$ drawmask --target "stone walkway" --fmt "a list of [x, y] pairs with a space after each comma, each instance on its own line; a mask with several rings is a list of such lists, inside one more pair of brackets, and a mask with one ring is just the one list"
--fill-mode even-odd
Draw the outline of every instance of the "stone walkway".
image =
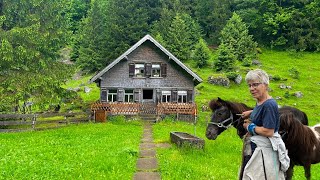
[[155, 144], [153, 143], [152, 130], [152, 124], [150, 123], [146, 123], [144, 124], [144, 128], [143, 137], [140, 146], [139, 158], [137, 161], [136, 169], [137, 168], [136, 172], [134, 175], [133, 180], [161, 180], [161, 177], [159, 172], [158, 171], [158, 163], [157, 161], [155, 148], [156, 148]]

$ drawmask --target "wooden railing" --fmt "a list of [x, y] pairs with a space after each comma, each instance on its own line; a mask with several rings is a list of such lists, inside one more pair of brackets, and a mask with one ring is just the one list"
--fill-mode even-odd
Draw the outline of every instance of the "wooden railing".
[[[140, 114], [143, 109], [144, 111], [147, 106], [146, 105], [145, 107], [143, 103], [130, 103], [115, 102], [111, 103], [96, 103], [92, 104], [91, 109], [93, 111], [104, 110], [104, 111], [113, 115], [118, 114]], [[166, 114], [180, 114], [197, 115], [197, 108], [195, 103], [158, 103], [156, 107], [157, 107], [155, 113], [155, 114], [159, 115]]]
[[114, 115], [121, 114], [138, 114], [140, 111], [140, 104], [138, 103], [123, 103], [113, 102], [111, 103], [95, 103], [91, 105], [91, 109], [92, 111], [103, 110]]
[[157, 106], [157, 113], [161, 115], [162, 114], [182, 114], [197, 115], [197, 108], [195, 103], [159, 103]]
[[0, 114], [0, 132], [15, 132], [19, 131], [38, 130], [55, 128], [67, 125], [72, 123], [76, 123], [89, 122], [91, 119], [91, 114], [86, 113], [82, 112], [77, 112], [79, 113], [54, 113], [32, 114]]

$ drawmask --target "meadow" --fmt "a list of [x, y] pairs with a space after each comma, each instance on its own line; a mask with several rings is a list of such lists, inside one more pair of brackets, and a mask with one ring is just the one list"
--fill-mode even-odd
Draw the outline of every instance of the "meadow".
[[75, 125], [53, 130], [37, 131], [14, 133], [0, 133], [0, 179], [6, 180], [29, 179], [49, 179], [51, 180], [72, 179], [131, 179], [136, 168], [136, 161], [138, 157], [139, 146], [142, 135], [142, 125], [138, 122], [125, 122], [117, 121], [114, 122], [95, 124], [94, 123]]
[[[137, 121], [113, 121], [109, 119], [107, 123], [74, 125], [55, 130], [15, 133], [6, 133], [0, 134], [0, 179], [132, 179], [138, 155], [139, 145], [142, 135], [142, 124]], [[205, 134], [206, 122], [210, 116], [210, 111], [201, 112], [201, 105], [207, 105], [211, 99], [219, 97], [226, 100], [241, 102], [253, 107], [256, 103], [249, 93], [246, 83], [236, 84], [232, 82], [229, 87], [225, 87], [209, 84], [207, 78], [218, 73], [213, 71], [211, 60], [206, 68], [199, 69], [195, 67], [194, 62], [184, 62], [191, 68], [205, 81], [196, 87], [197, 93], [195, 100], [198, 106], [199, 112], [196, 123], [179, 122], [169, 118], [157, 123], [153, 127], [153, 135], [155, 143], [170, 143], [170, 131], [177, 131], [188, 132], [204, 139], [206, 144], [204, 150], [185, 147], [180, 149], [174, 145], [168, 148], [157, 148], [157, 155], [161, 176], [163, 180], [207, 179], [236, 180], [241, 159], [242, 140], [236, 134], [236, 130], [231, 128], [224, 132], [215, 141], [206, 139]], [[288, 105], [296, 107], [304, 111], [308, 116], [310, 125], [320, 123], [319, 115], [320, 71], [320, 53], [303, 53], [281, 52], [266, 50], [258, 56], [261, 65], [246, 67], [239, 65], [236, 71], [244, 77], [248, 70], [258, 68], [264, 69], [277, 80], [270, 81], [271, 94], [274, 98], [281, 97], [277, 102], [281, 105]], [[86, 105], [99, 99], [99, 91], [95, 84], [87, 84], [92, 75], [88, 74], [77, 80], [70, 80], [65, 88], [87, 85], [92, 89], [89, 93], [79, 92]], [[305, 180], [303, 167], [295, 167], [294, 180]], [[312, 179], [320, 179], [320, 163], [311, 167]], [[303, 92], [303, 97], [297, 98], [293, 94], [298, 91]], [[282, 89], [278, 87], [283, 83], [292, 89]], [[216, 54], [212, 54], [213, 59]], [[64, 104], [62, 110], [66, 108]]]

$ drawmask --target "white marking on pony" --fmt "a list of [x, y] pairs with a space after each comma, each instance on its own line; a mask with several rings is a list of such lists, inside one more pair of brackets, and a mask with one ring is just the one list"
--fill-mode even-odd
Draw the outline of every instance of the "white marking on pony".
[[[320, 124], [317, 124], [311, 127], [309, 127], [313, 132], [317, 139], [320, 141]], [[313, 150], [316, 150], [316, 146], [315, 147], [314, 145]]]

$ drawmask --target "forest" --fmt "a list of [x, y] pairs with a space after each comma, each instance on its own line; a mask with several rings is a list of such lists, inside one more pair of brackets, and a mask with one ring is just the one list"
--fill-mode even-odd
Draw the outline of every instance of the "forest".
[[[18, 0], [0, 0], [0, 95], [0, 112], [25, 112], [28, 104], [36, 104], [38, 109], [46, 109], [51, 105], [55, 105], [78, 98], [76, 92], [61, 87], [78, 70], [89, 73], [97, 72], [111, 62], [145, 35], [150, 34], [181, 61], [193, 61], [199, 68], [212, 66], [212, 71], [233, 73], [235, 65], [249, 66], [261, 49], [270, 49], [300, 52], [318, 52], [320, 48], [320, 0], [314, 0], [120, 0], [57, 0], [53, 1], [35, 0], [22, 1]], [[213, 65], [209, 64], [210, 52], [216, 51], [218, 55]], [[65, 59], [66, 53], [69, 58]]]

